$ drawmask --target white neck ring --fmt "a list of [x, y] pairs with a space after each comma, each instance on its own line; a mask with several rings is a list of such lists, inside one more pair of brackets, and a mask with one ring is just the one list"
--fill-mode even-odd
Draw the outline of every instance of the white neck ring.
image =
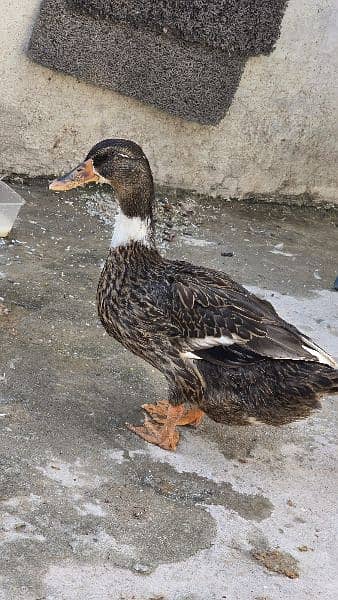
[[128, 217], [119, 209], [115, 218], [115, 224], [111, 243], [111, 247], [114, 248], [120, 246], [125, 246], [133, 242], [139, 242], [149, 247], [151, 238], [151, 225], [150, 218], [142, 219], [139, 217]]

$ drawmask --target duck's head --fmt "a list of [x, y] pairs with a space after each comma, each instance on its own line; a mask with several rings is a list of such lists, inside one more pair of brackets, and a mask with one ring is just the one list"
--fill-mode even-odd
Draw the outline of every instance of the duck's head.
[[112, 186], [116, 193], [121, 209], [126, 216], [144, 216], [151, 213], [153, 202], [153, 179], [148, 161], [140, 146], [131, 141], [122, 139], [106, 139], [94, 145], [87, 155], [84, 161], [63, 177], [54, 180], [48, 188], [54, 191], [65, 191], [92, 183], [106, 183]]
[[63, 177], [56, 179], [50, 184], [49, 189], [57, 192], [69, 190], [92, 183], [107, 183], [115, 190], [120, 208], [117, 218], [114, 235], [120, 231], [117, 241], [125, 238], [130, 241], [141, 241], [141, 235], [153, 240], [153, 214], [154, 192], [152, 173], [147, 159], [140, 146], [131, 141], [122, 139], [106, 139], [94, 145], [87, 155], [84, 161]]

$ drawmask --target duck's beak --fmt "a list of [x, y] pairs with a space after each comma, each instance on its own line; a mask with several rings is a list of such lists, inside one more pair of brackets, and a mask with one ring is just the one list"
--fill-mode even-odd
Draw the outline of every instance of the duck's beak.
[[99, 182], [100, 176], [96, 173], [95, 173], [92, 159], [86, 160], [66, 175], [51, 182], [48, 189], [55, 191], [64, 191], [72, 189], [77, 187], [86, 185], [91, 182]]

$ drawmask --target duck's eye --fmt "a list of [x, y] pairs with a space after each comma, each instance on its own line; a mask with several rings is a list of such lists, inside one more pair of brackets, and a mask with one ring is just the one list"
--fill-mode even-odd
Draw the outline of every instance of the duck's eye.
[[102, 153], [104, 154], [99, 154], [94, 157], [94, 161], [93, 161], [95, 166], [99, 166], [106, 162], [109, 158], [109, 155], [106, 153]]

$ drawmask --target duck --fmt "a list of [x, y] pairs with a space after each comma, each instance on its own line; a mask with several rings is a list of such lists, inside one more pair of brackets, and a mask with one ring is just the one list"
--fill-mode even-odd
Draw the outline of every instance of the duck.
[[179, 427], [189, 425], [197, 427], [206, 415], [215, 422], [228, 425], [245, 426], [260, 424], [279, 426], [307, 417], [320, 406], [321, 396], [338, 393], [338, 372], [335, 360], [306, 335], [278, 315], [272, 304], [250, 292], [223, 272], [179, 260], [170, 260], [161, 255], [156, 245], [154, 220], [155, 200], [153, 177], [147, 157], [139, 145], [132, 141], [123, 139], [106, 139], [94, 145], [81, 163], [67, 174], [54, 180], [49, 186], [52, 191], [59, 192], [94, 183], [105, 183], [113, 188], [118, 206], [109, 252], [98, 282], [97, 295], [98, 315], [106, 332], [131, 352], [144, 360], [162, 373], [168, 384], [168, 399], [141, 405], [147, 414], [142, 425], [126, 424], [131, 431], [147, 442], [168, 450], [176, 450], [179, 440]]

